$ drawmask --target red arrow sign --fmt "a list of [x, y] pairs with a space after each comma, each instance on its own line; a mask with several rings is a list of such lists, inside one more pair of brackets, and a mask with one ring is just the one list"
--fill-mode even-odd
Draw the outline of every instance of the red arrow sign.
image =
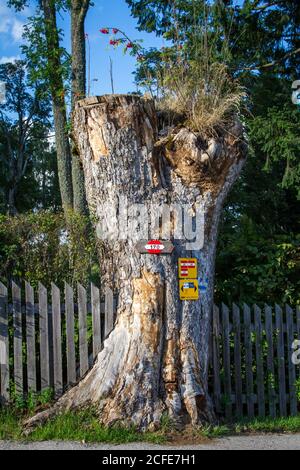
[[165, 247], [161, 241], [157, 240], [150, 240], [145, 246], [146, 251], [150, 254], [161, 254], [163, 251]]

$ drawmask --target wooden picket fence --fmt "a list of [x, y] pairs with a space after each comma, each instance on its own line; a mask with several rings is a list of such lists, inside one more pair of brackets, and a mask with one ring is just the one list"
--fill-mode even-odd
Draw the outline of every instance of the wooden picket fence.
[[89, 292], [78, 283], [76, 304], [73, 289], [65, 283], [64, 300], [59, 289], [53, 283], [51, 290], [51, 305], [48, 304], [49, 297], [47, 289], [40, 283], [37, 294], [29, 284], [25, 283], [25, 296], [17, 284], [13, 282], [11, 292], [0, 282], [0, 366], [1, 370], [0, 383], [0, 392], [1, 404], [10, 401], [10, 384], [14, 383], [14, 393], [18, 395], [53, 389], [56, 397], [60, 396], [66, 388], [75, 384], [91, 367], [102, 346], [103, 341], [113, 329], [115, 305], [112, 291], [106, 288], [104, 300], [101, 302], [100, 290], [92, 284]]
[[262, 309], [255, 305], [251, 309], [247, 304], [240, 308], [234, 304], [230, 310], [224, 303], [220, 308], [215, 305], [214, 309], [212, 330], [212, 347], [211, 362], [212, 392], [217, 412], [226, 415], [227, 419], [246, 416], [250, 418], [257, 416], [284, 417], [298, 414], [298, 397], [300, 382], [300, 367], [293, 364], [292, 357], [293, 352], [292, 345], [295, 339], [300, 339], [300, 308], [293, 309], [287, 304], [284, 309], [277, 305], [273, 308], [267, 305]]
[[[26, 282], [24, 291], [13, 282], [10, 290], [0, 282], [0, 400], [3, 405], [11, 400], [10, 392], [12, 383], [16, 395], [25, 395], [29, 392], [38, 392], [53, 388], [56, 398], [83, 377], [91, 367], [102, 346], [104, 340], [113, 329], [117, 302], [109, 288], [102, 293], [94, 284], [87, 290], [78, 283], [76, 297], [73, 289], [67, 283], [63, 293], [53, 284], [49, 293], [41, 283], [36, 291]], [[300, 368], [295, 366], [292, 361], [292, 342], [300, 337], [300, 308], [294, 310], [288, 306], [283, 309], [278, 306], [260, 309], [257, 305], [250, 308], [247, 304], [241, 308], [235, 305], [230, 309], [225, 305], [214, 307], [210, 351], [210, 387], [217, 413], [224, 416], [228, 419], [245, 416], [251, 418], [255, 416], [281, 416], [294, 415], [298, 413], [297, 386], [297, 379], [300, 386]]]

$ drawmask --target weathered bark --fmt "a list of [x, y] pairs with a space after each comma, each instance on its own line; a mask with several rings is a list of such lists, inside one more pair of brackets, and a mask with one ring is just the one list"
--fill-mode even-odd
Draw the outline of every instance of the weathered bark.
[[57, 26], [55, 1], [51, 0], [42, 0], [42, 7], [44, 16], [47, 47], [47, 55], [50, 74], [49, 78], [53, 107], [56, 146], [59, 181], [62, 203], [67, 219], [69, 210], [73, 208], [72, 168], [71, 156], [71, 152], [67, 129], [67, 117], [64, 94], [64, 88], [63, 79], [61, 71], [61, 58], [59, 52], [60, 48], [59, 43], [59, 36]]
[[[78, 103], [75, 116], [75, 128], [77, 141], [84, 168], [88, 203], [91, 212], [98, 221], [105, 215], [105, 204], [109, 201], [118, 210], [122, 195], [132, 204], [146, 204], [151, 216], [165, 203], [187, 205], [193, 209], [201, 206], [205, 213], [204, 248], [187, 251], [185, 240], [174, 239], [175, 250], [171, 256], [140, 255], [135, 249], [135, 243], [130, 237], [115, 241], [103, 240], [102, 281], [118, 294], [118, 310], [115, 328], [107, 339], [94, 367], [78, 386], [68, 392], [51, 410], [39, 415], [28, 422], [29, 427], [64, 409], [71, 409], [93, 404], [98, 407], [101, 421], [108, 426], [117, 422], [135, 425], [144, 430], [158, 427], [164, 411], [178, 424], [192, 423], [197, 424], [214, 419], [213, 407], [208, 392], [209, 339], [212, 313], [215, 258], [218, 228], [223, 202], [245, 163], [246, 149], [242, 141], [242, 128], [236, 120], [224, 135], [210, 141], [183, 128], [177, 128], [165, 139], [158, 141], [156, 113], [153, 102], [134, 96], [111, 95]], [[177, 258], [182, 256], [197, 257], [199, 266], [199, 279], [208, 277], [208, 287], [198, 301], [179, 301]], [[136, 222], [132, 213], [131, 225]]]
[[[71, 0], [71, 31], [72, 53], [72, 112], [74, 111], [75, 105], [78, 100], [85, 98], [86, 94], [86, 51], [85, 26], [85, 21], [88, 10], [90, 4], [90, 0]], [[74, 209], [77, 213], [86, 214], [87, 206], [84, 183], [84, 176], [82, 167], [79, 156], [73, 142], [72, 149], [72, 175], [74, 202]]]

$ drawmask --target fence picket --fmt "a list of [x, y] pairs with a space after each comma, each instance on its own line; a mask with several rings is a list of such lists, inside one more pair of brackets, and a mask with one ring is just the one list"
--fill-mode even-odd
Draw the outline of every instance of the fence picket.
[[262, 319], [261, 310], [257, 305], [254, 306], [255, 326], [255, 335], [256, 355], [257, 373], [256, 377], [257, 381], [257, 389], [258, 411], [258, 415], [261, 417], [265, 417], [265, 399], [264, 376], [264, 370], [263, 347]]
[[78, 304], [79, 326], [79, 345], [80, 367], [80, 377], [83, 377], [89, 369], [88, 351], [87, 332], [87, 296], [85, 288], [82, 285], [78, 284]]
[[73, 289], [65, 282], [65, 301], [66, 323], [66, 345], [67, 367], [67, 385], [71, 386], [75, 384], [77, 379], [76, 376], [76, 362], [75, 339], [74, 335], [75, 331], [74, 306], [74, 296]]
[[39, 282], [39, 318], [40, 340], [40, 360], [41, 382], [41, 391], [48, 389], [50, 386], [50, 378], [49, 355], [49, 339], [48, 310], [47, 289]]
[[35, 392], [37, 391], [37, 381], [36, 358], [36, 354], [35, 321], [34, 298], [34, 290], [30, 284], [26, 282], [25, 285], [26, 316], [26, 336], [27, 358], [27, 371], [28, 391]]
[[282, 309], [277, 305], [275, 305], [276, 324], [277, 344], [278, 373], [279, 389], [279, 403], [280, 415], [286, 417], [287, 415], [286, 385], [285, 374], [285, 358], [284, 341], [283, 318]]
[[286, 305], [286, 314], [287, 330], [287, 334], [288, 366], [289, 388], [290, 413], [293, 417], [297, 415], [297, 404], [296, 389], [295, 385], [296, 381], [296, 373], [295, 366], [292, 361], [292, 344], [294, 340], [294, 313], [292, 308], [288, 305]]
[[9, 345], [8, 322], [8, 291], [6, 287], [0, 282], [0, 369], [1, 373], [0, 378], [0, 402], [2, 405], [6, 404], [9, 400], [9, 382], [10, 378], [9, 363]]
[[53, 349], [53, 369], [54, 387], [55, 397], [58, 398], [62, 394], [63, 390], [63, 383], [62, 360], [62, 348], [61, 319], [61, 312], [60, 291], [56, 285], [52, 283], [52, 309]]
[[221, 413], [221, 392], [220, 369], [220, 315], [219, 308], [214, 304], [213, 317], [213, 366], [214, 388], [214, 397], [216, 409], [216, 413]]
[[230, 349], [230, 332], [229, 311], [228, 307], [224, 304], [222, 304], [222, 312], [223, 334], [223, 345], [224, 379], [225, 404], [225, 411], [226, 417], [230, 419], [232, 415], [232, 399], [231, 395], [232, 391], [231, 382], [231, 372]]
[[105, 292], [105, 324], [104, 339], [107, 338], [113, 329], [114, 325], [114, 317], [113, 298], [113, 294], [112, 290], [108, 287], [106, 287]]
[[241, 350], [241, 333], [240, 314], [240, 310], [237, 305], [233, 304], [233, 320], [234, 342], [234, 351], [235, 373], [235, 385], [236, 407], [236, 413], [237, 417], [241, 418], [243, 414], [243, 404], [242, 395], [243, 391], [242, 386], [242, 378], [241, 371], [242, 373]]
[[14, 378], [15, 390], [18, 395], [23, 395], [23, 365], [22, 342], [22, 322], [21, 299], [21, 290], [19, 286], [14, 282], [12, 282], [12, 291], [13, 313], [13, 325], [14, 347]]
[[248, 305], [244, 304], [244, 310], [243, 308], [244, 316], [244, 328], [245, 346], [246, 378], [246, 392], [247, 402], [248, 416], [253, 419], [254, 416], [254, 408], [253, 393], [254, 389], [253, 374], [253, 353], [252, 348], [251, 325], [251, 311]]
[[92, 308], [93, 330], [93, 358], [95, 359], [98, 355], [101, 349], [101, 323], [100, 300], [100, 292], [98, 288], [93, 284], [91, 284], [91, 298]]
[[267, 304], [265, 307], [265, 316], [266, 338], [268, 347], [267, 358], [268, 382], [269, 407], [269, 414], [271, 418], [276, 418], [276, 406], [275, 387], [274, 382], [275, 384], [275, 374], [274, 359], [274, 355], [273, 346], [274, 348], [273, 339], [273, 328], [272, 309]]

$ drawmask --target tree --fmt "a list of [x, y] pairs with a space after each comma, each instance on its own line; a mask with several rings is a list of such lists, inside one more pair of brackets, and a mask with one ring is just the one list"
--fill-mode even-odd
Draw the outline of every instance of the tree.
[[[58, 28], [56, 16], [59, 10], [66, 9], [71, 12], [72, 26], [72, 51], [74, 58], [71, 62], [71, 76], [72, 104], [80, 97], [84, 97], [86, 90], [85, 77], [86, 73], [85, 52], [84, 22], [90, 3], [89, 1], [80, 2], [72, 1], [41, 0], [38, 4], [36, 14], [30, 20], [25, 33], [29, 44], [22, 47], [32, 71], [31, 77], [33, 81], [38, 77], [46, 82], [50, 88], [53, 106], [53, 110], [60, 188], [63, 207], [67, 218], [68, 210], [73, 209], [79, 213], [84, 213], [86, 209], [86, 202], [82, 169], [76, 152], [71, 147], [69, 137], [69, 127], [66, 102], [67, 92], [66, 80], [69, 74], [69, 54], [60, 46], [61, 32]], [[9, 0], [9, 4], [19, 10], [25, 7], [27, 3], [25, 0]]]
[[[247, 147], [243, 140], [243, 128], [234, 116], [224, 134], [219, 129], [214, 138], [190, 130], [183, 125], [175, 127], [167, 138], [158, 139], [157, 117], [153, 101], [130, 95], [121, 96], [111, 95], [89, 102], [80, 102], [75, 110], [74, 128], [84, 168], [88, 202], [93, 216], [103, 230], [103, 222], [121, 213], [122, 200], [126, 199], [129, 207], [129, 227], [145, 226], [145, 219], [139, 219], [134, 208], [138, 205], [140, 213], [145, 210], [153, 221], [164, 205], [186, 207], [195, 212], [202, 208], [204, 215], [204, 246], [186, 246], [186, 241], [174, 238], [175, 250], [171, 256], [140, 255], [136, 249], [134, 240], [121, 229], [117, 240], [105, 236], [102, 242], [106, 261], [101, 263], [103, 284], [112, 287], [118, 295], [118, 310], [115, 328], [107, 339], [94, 367], [78, 386], [68, 392], [53, 407], [28, 421], [29, 428], [63, 409], [74, 409], [93, 404], [98, 408], [101, 421], [108, 426], [118, 422], [135, 425], [143, 430], [157, 427], [164, 412], [181, 425], [188, 419], [195, 425], [215, 418], [208, 390], [208, 370], [210, 326], [213, 302], [214, 268], [218, 227], [224, 200], [241, 171], [245, 161]], [[202, 276], [208, 276], [208, 287], [199, 300], [180, 302], [178, 291], [178, 258], [190, 255], [197, 258]], [[166, 234], [170, 228], [172, 217], [160, 229]], [[111, 205], [112, 212], [107, 212], [107, 200]], [[154, 236], [155, 221], [150, 227]]]
[[[71, 0], [71, 31], [72, 53], [72, 112], [73, 114], [76, 102], [86, 96], [86, 52], [85, 21], [90, 4], [90, 0]], [[73, 146], [72, 157], [72, 173], [74, 197], [74, 210], [79, 213], [84, 214], [86, 211], [86, 198], [84, 184], [84, 176], [78, 154], [75, 146]]]
[[0, 106], [0, 153], [2, 173], [4, 180], [4, 186], [6, 194], [6, 204], [7, 210], [10, 215], [15, 215], [17, 212], [17, 205], [16, 196], [34, 160], [34, 154], [38, 142], [42, 141], [47, 148], [47, 138], [50, 128], [50, 109], [48, 99], [40, 99], [44, 88], [37, 82], [34, 87], [29, 87], [27, 72], [24, 62], [19, 61], [14, 64], [5, 64], [0, 66], [0, 79], [6, 83], [6, 103]]

